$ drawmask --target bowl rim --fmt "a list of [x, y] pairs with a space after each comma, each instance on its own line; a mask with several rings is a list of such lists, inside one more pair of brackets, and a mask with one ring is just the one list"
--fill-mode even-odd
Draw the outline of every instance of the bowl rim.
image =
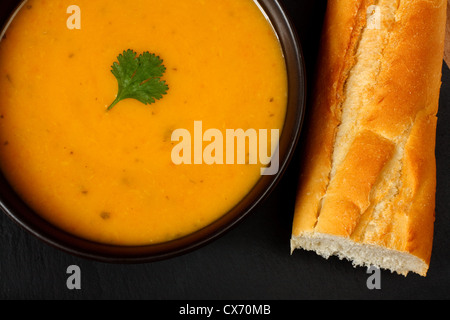
[[[198, 249], [214, 241], [235, 227], [250, 214], [255, 211], [254, 209], [264, 201], [278, 184], [292, 159], [300, 137], [305, 116], [307, 88], [305, 62], [301, 44], [298, 37], [296, 30], [280, 0], [253, 0], [271, 24], [277, 35], [285, 57], [288, 75], [288, 103], [285, 124], [290, 126], [290, 130], [282, 130], [280, 142], [280, 161], [278, 174], [271, 176], [263, 176], [246, 196], [233, 208], [216, 221], [193, 233], [178, 239], [163, 243], [139, 246], [119, 246], [93, 242], [68, 233], [45, 220], [31, 210], [11, 188], [0, 171], [0, 209], [13, 221], [32, 235], [47, 244], [66, 253], [79, 257], [106, 263], [128, 264], [145, 263], [160, 261], [183, 255]], [[9, 16], [1, 30], [5, 31], [19, 10], [28, 0], [21, 0]]]

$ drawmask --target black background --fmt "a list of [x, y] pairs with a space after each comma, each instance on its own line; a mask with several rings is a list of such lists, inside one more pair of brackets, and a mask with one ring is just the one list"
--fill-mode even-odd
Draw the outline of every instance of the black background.
[[[117, 265], [100, 263], [72, 256], [44, 244], [17, 226], [4, 215], [0, 213], [0, 299], [130, 299], [173, 300], [295, 300], [320, 299], [450, 299], [450, 236], [450, 215], [447, 194], [450, 190], [450, 175], [448, 171], [448, 160], [450, 156], [450, 139], [447, 125], [450, 120], [450, 70], [443, 64], [443, 83], [439, 117], [437, 143], [438, 183], [434, 250], [428, 277], [424, 278], [413, 274], [404, 277], [385, 271], [381, 272], [381, 290], [368, 290], [366, 283], [369, 276], [364, 268], [353, 268], [349, 262], [333, 258], [326, 260], [311, 252], [297, 251], [291, 256], [289, 243], [298, 173], [303, 155], [301, 141], [294, 158], [284, 177], [268, 199], [262, 203], [239, 225], [216, 241], [192, 253], [161, 262], [138, 265]], [[325, 0], [283, 0], [282, 2], [294, 23], [303, 46], [310, 90], [313, 79], [321, 28], [326, 4]], [[81, 269], [81, 290], [68, 290], [66, 286], [67, 277], [66, 270], [69, 265], [78, 265]], [[13, 8], [12, 1], [1, 0], [0, 8], [2, 13]]]

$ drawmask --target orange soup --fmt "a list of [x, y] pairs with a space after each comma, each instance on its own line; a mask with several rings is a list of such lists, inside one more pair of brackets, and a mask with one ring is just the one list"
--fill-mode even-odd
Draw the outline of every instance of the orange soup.
[[[98, 0], [29, 0], [23, 4], [6, 29], [0, 44], [0, 165], [5, 176], [16, 191], [33, 210], [53, 224], [68, 232], [89, 240], [116, 245], [143, 245], [168, 241], [191, 233], [217, 220], [246, 196], [261, 176], [261, 164], [175, 164], [170, 155], [177, 143], [172, 140], [172, 133], [181, 127], [194, 133], [194, 122], [201, 121], [204, 130], [216, 128], [225, 134], [227, 129], [282, 129], [286, 113], [287, 95], [287, 75], [281, 47], [271, 25], [253, 0], [140, 0], [126, 1]], [[129, 49], [138, 53], [151, 52], [163, 59], [166, 70], [162, 78], [169, 86], [168, 93], [154, 104], [146, 105], [134, 99], [123, 100], [111, 110], [106, 111], [118, 93], [118, 82], [110, 70], [119, 54]]]

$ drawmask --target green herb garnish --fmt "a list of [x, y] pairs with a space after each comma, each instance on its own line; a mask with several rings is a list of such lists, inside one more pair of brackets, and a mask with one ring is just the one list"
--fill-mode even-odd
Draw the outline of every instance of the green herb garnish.
[[112, 66], [112, 71], [118, 82], [119, 87], [117, 96], [114, 102], [108, 107], [108, 111], [112, 109], [116, 104], [123, 100], [131, 98], [139, 101], [147, 105], [154, 103], [158, 100], [162, 99], [169, 89], [165, 81], [162, 81], [161, 78], [166, 70], [162, 59], [154, 54], [146, 52], [137, 57], [137, 53], [132, 50], [127, 50], [118, 56], [118, 62], [114, 62]]

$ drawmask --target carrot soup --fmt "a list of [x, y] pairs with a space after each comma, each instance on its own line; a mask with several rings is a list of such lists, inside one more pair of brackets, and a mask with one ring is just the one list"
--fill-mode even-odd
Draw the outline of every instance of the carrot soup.
[[[203, 132], [214, 128], [225, 135], [228, 129], [282, 130], [286, 114], [287, 96], [287, 74], [281, 47], [274, 30], [257, 4], [251, 0], [133, 0], [132, 5], [127, 1], [95, 0], [30, 0], [24, 2], [4, 32], [0, 45], [0, 166], [4, 175], [21, 198], [38, 214], [59, 228], [83, 238], [102, 243], [129, 246], [166, 242], [192, 233], [220, 218], [245, 197], [261, 177], [261, 164], [249, 161], [245, 164], [207, 163], [175, 163], [172, 158], [174, 150], [181, 141], [174, 140], [173, 133], [182, 128], [192, 133], [192, 141], [196, 139], [196, 124], [201, 122]], [[134, 80], [139, 71], [127, 70], [125, 56], [131, 49], [137, 60], [129, 59], [128, 63], [141, 67], [147, 62], [138, 63], [138, 56], [160, 60], [164, 69], [159, 80], [152, 76], [136, 84], [135, 97], [124, 99], [109, 109], [114, 99], [120, 95], [120, 76], [127, 71]], [[153, 79], [168, 88], [150, 104], [142, 103], [136, 91]], [[210, 142], [204, 140], [200, 147], [204, 149]], [[120, 72], [111, 72], [114, 63]]]

